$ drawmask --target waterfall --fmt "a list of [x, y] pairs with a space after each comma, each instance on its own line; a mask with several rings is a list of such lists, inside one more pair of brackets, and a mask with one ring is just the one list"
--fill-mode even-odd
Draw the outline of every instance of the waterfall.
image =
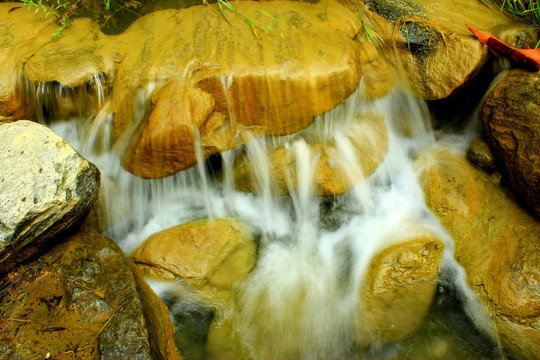
[[[352, 329], [362, 327], [357, 314], [363, 307], [358, 295], [372, 257], [400, 240], [400, 235], [420, 226], [433, 232], [444, 242], [445, 250], [442, 265], [443, 279], [460, 290], [471, 313], [478, 314], [477, 302], [452, 254], [453, 244], [435, 216], [427, 209], [413, 164], [414, 157], [434, 145], [435, 141], [425, 103], [397, 90], [378, 100], [366, 101], [359, 90], [335, 109], [316, 117], [312, 125], [294, 135], [278, 137], [253, 137], [245, 147], [222, 152], [221, 157], [222, 183], [203, 159], [200, 135], [195, 131], [197, 162], [195, 167], [163, 179], [149, 180], [135, 177], [122, 168], [118, 151], [111, 151], [111, 141], [104, 134], [110, 133], [112, 118], [99, 76], [92, 79], [100, 110], [88, 116], [83, 136], [78, 121], [55, 121], [49, 125], [102, 170], [102, 184], [109, 227], [103, 233], [116, 241], [128, 254], [150, 234], [195, 219], [229, 216], [242, 219], [261, 240], [256, 268], [236, 290], [235, 303], [215, 314], [217, 326], [233, 319], [231, 333], [245, 352], [255, 359], [278, 358], [307, 359], [356, 358], [359, 350]], [[374, 142], [362, 118], [379, 117], [386, 127], [388, 144], [383, 161], [370, 176], [360, 162], [356, 133], [367, 133], [366, 142]], [[317, 185], [317, 170], [324, 153], [309, 146], [315, 142], [332, 147], [332, 164], [343, 171], [351, 186], [344, 194], [333, 196], [314, 196]], [[269, 152], [281, 147], [294, 158], [294, 166], [282, 170], [289, 195], [277, 193]], [[235, 190], [234, 164], [242, 156], [248, 159], [252, 181], [256, 190], [254, 194]], [[383, 357], [384, 349], [376, 333], [369, 333], [366, 340], [378, 353], [367, 353], [372, 357]], [[164, 297], [178, 293], [173, 285], [153, 284], [155, 290]], [[144, 113], [151, 90], [141, 92], [139, 112]], [[487, 333], [492, 333], [489, 321], [479, 315], [476, 321]], [[224, 91], [229, 93], [230, 79], [222, 79]]]

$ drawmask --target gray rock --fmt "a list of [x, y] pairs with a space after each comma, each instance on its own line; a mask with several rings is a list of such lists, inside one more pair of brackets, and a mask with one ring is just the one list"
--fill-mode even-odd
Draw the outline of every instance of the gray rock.
[[38, 252], [54, 235], [69, 228], [86, 214], [95, 201], [99, 193], [100, 177], [99, 170], [79, 154], [64, 140], [46, 127], [30, 121], [19, 121], [0, 126], [0, 274], [8, 271], [15, 265], [27, 259]]

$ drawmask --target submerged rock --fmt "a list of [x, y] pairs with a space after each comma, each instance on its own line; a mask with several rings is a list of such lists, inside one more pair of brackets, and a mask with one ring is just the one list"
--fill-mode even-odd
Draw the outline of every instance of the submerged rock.
[[420, 178], [425, 192], [427, 205], [437, 215], [454, 239], [455, 245], [455, 259], [465, 268], [470, 286], [482, 301], [486, 313], [492, 320], [503, 347], [520, 358], [533, 359], [540, 359], [540, 297], [540, 250], [538, 243], [540, 232], [540, 223], [521, 209], [489, 176], [469, 163], [463, 156], [442, 150], [434, 150], [419, 157], [416, 164], [421, 170]]
[[174, 340], [174, 332], [166, 307], [138, 273], [131, 261], [114, 242], [84, 227], [47, 252], [34, 262], [21, 266], [4, 280], [4, 290], [0, 294], [0, 320], [3, 330], [0, 339], [0, 349], [12, 359], [49, 358], [69, 357], [91, 359], [180, 359]]
[[[382, 117], [375, 115], [362, 115], [358, 113], [339, 131], [335, 131], [331, 139], [326, 139], [324, 135], [318, 132], [318, 126], [325, 127], [321, 124], [314, 124], [303, 132], [299, 133], [297, 138], [288, 139], [288, 144], [275, 147], [270, 146], [266, 151], [265, 161], [245, 152], [235, 159], [233, 166], [234, 186], [239, 190], [256, 193], [262, 192], [259, 183], [263, 180], [256, 177], [261, 173], [260, 167], [267, 164], [270, 178], [270, 186], [273, 193], [282, 195], [297, 191], [300, 186], [306, 186], [306, 180], [313, 183], [311, 192], [316, 195], [338, 195], [349, 191], [360, 181], [368, 178], [385, 158], [388, 147], [388, 137], [387, 128]], [[299, 168], [300, 164], [304, 164], [308, 168]]]
[[183, 279], [208, 295], [209, 300], [214, 297], [225, 300], [229, 297], [234, 284], [245, 278], [255, 265], [256, 251], [256, 246], [247, 226], [239, 220], [223, 218], [211, 220], [197, 220], [161, 231], [149, 237], [134, 250], [131, 256], [135, 262], [149, 278], [165, 280]]
[[60, 232], [68, 229], [86, 215], [98, 197], [100, 182], [100, 171], [76, 152], [68, 143], [46, 127], [30, 121], [18, 121], [0, 126], [0, 273], [4, 273], [17, 264], [36, 254]]
[[496, 156], [504, 165], [509, 174], [510, 180], [520, 198], [538, 219], [540, 216], [540, 73], [536, 73], [519, 70], [514, 70], [507, 73], [487, 94], [481, 108], [481, 115], [485, 131], [490, 144]]

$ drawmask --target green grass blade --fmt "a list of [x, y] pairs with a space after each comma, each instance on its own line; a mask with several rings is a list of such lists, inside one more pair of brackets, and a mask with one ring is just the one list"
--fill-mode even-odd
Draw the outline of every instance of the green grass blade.
[[257, 9], [259, 12], [265, 15], [273, 20], [273, 21], [277, 22], [279, 20], [277, 19], [272, 15], [265, 11], [260, 9]]
[[238, 12], [237, 9], [232, 6], [228, 1], [224, 0], [217, 0], [230, 10], [236, 12]]
[[245, 22], [249, 25], [253, 33], [257, 39], [258, 41], [259, 39], [254, 23], [247, 17], [245, 15], [244, 18]]

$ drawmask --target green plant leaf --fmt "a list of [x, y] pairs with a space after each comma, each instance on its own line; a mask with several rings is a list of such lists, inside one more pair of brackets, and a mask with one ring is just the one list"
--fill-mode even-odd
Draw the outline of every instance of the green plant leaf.
[[238, 12], [237, 9], [232, 6], [228, 1], [224, 0], [218, 0], [218, 3], [221, 4], [222, 4], [230, 10], [236, 12]]
[[244, 16], [244, 18], [245, 22], [249, 25], [253, 33], [257, 39], [258, 40], [259, 40], [259, 36], [258, 35], [254, 24], [248, 17]]
[[266, 36], [268, 34], [272, 27], [270, 26], [272, 25], [268, 25], [265, 31], [264, 36]]
[[256, 10], [270, 18], [275, 22], [279, 21], [272, 15], [265, 11], [261, 9], [258, 9]]

